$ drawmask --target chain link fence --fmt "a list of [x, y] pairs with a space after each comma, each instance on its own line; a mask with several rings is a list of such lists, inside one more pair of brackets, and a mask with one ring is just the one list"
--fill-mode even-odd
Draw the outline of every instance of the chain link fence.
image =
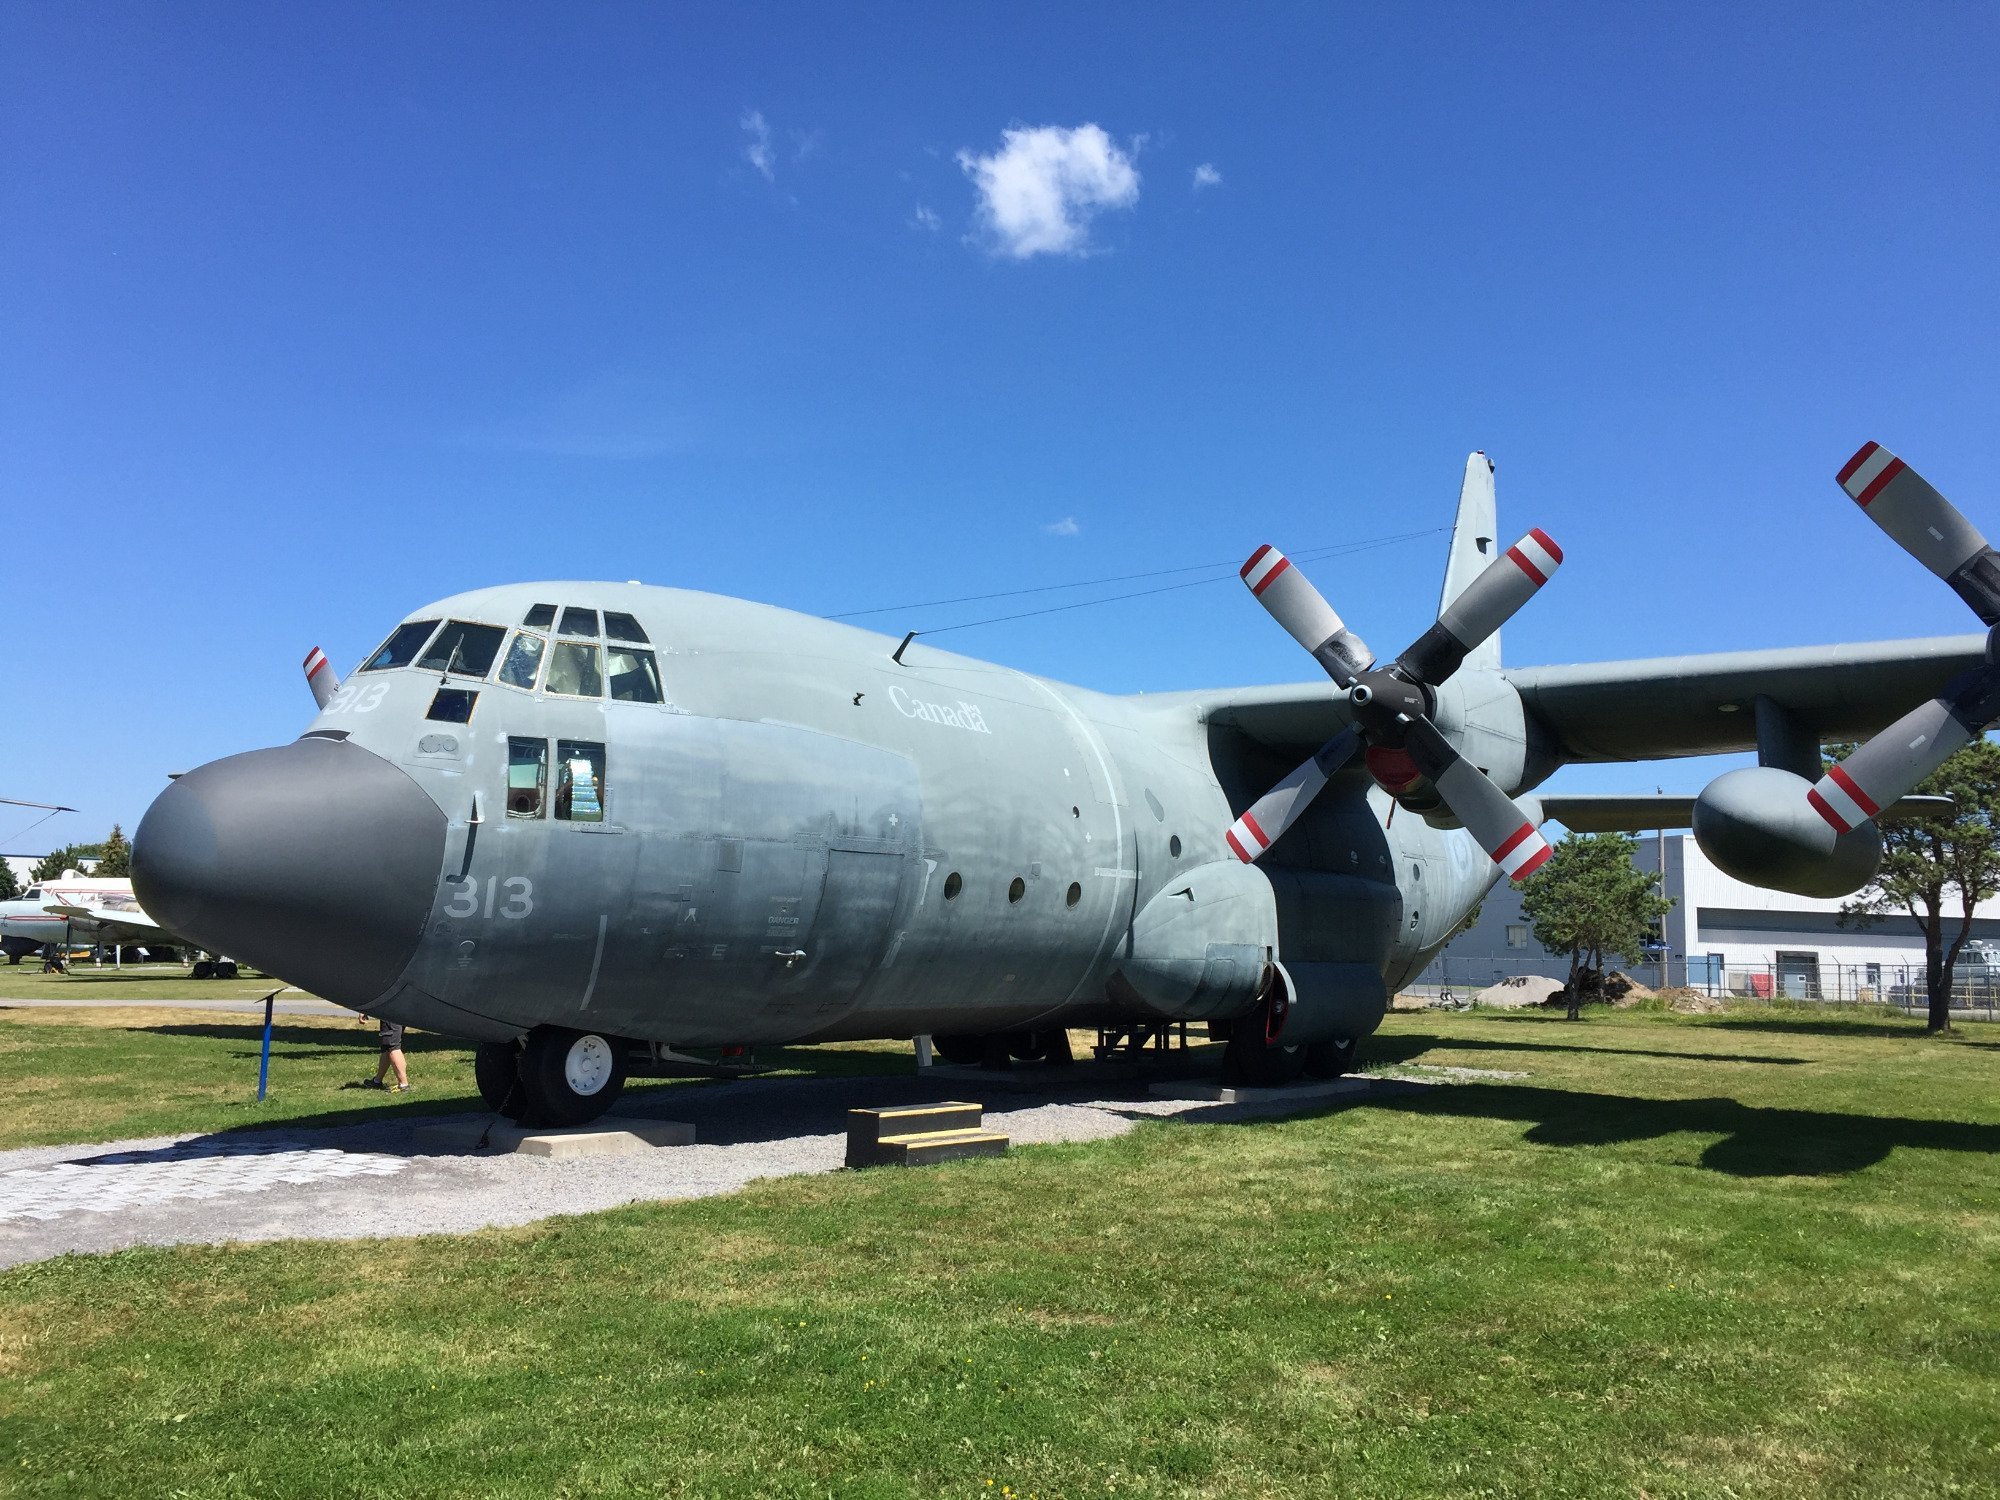
[[[1718, 1000], [1838, 1006], [1893, 1006], [1915, 1016], [1928, 1011], [1926, 972], [1922, 964], [1832, 963], [1812, 954], [1782, 955], [1767, 964], [1733, 964], [1718, 955], [1668, 956], [1621, 968], [1633, 980], [1652, 989], [1688, 989]], [[1568, 962], [1524, 955], [1503, 957], [1440, 956], [1402, 994], [1438, 1005], [1468, 1005], [1487, 987], [1522, 975], [1565, 980]], [[2000, 970], [1986, 964], [1961, 962], [1954, 974], [1951, 1008], [1971, 1019], [2000, 1019]]]

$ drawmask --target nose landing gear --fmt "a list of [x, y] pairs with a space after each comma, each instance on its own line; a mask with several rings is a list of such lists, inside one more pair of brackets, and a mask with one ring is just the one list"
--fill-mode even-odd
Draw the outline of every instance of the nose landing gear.
[[558, 1127], [582, 1125], [602, 1115], [618, 1097], [628, 1074], [622, 1041], [597, 1033], [544, 1025], [533, 1029], [522, 1042], [482, 1044], [475, 1053], [475, 1076], [483, 1101], [495, 1111], [527, 1125]]

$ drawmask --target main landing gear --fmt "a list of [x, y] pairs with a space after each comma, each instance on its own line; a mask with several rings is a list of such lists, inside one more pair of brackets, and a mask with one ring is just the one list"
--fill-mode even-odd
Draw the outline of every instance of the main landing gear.
[[601, 1034], [551, 1026], [536, 1027], [521, 1042], [481, 1043], [475, 1051], [475, 1078], [482, 1098], [491, 1110], [531, 1126], [564, 1127], [585, 1124], [603, 1114], [620, 1095], [628, 1073], [623, 1042]]
[[1066, 1029], [1050, 1028], [984, 1035], [964, 1034], [933, 1036], [933, 1047], [937, 1057], [950, 1064], [983, 1066], [998, 1069], [1008, 1068], [1016, 1061], [1062, 1065], [1074, 1062], [1074, 1057]]
[[1274, 1087], [1296, 1082], [1301, 1076], [1331, 1080], [1350, 1072], [1354, 1066], [1357, 1044], [1353, 1039], [1325, 1039], [1302, 1043], [1287, 1043], [1283, 1036], [1288, 1002], [1282, 992], [1270, 993], [1255, 1010], [1231, 1023], [1224, 1058], [1224, 1078], [1227, 1083], [1255, 1087]]

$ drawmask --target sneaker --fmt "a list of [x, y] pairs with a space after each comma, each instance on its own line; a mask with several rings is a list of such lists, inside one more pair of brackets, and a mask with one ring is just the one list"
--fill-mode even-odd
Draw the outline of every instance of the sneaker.
[[394, 1093], [405, 1093], [410, 1092], [411, 1086], [407, 1083], [393, 1086], [388, 1091]]
[[383, 1090], [385, 1087], [384, 1083], [378, 1079], [370, 1078], [362, 1080], [358, 1086], [365, 1089]]

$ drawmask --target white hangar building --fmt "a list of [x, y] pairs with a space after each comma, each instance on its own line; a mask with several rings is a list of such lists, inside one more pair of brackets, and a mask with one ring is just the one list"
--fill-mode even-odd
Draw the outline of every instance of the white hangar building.
[[[1666, 921], [1665, 951], [1636, 966], [1610, 961], [1651, 985], [1670, 984], [1685, 984], [1714, 994], [1850, 1001], [1899, 1001], [1924, 992], [1924, 943], [1916, 921], [1906, 914], [1885, 914], [1866, 927], [1840, 925], [1841, 901], [1794, 896], [1739, 882], [1710, 864], [1689, 832], [1639, 836], [1635, 864], [1651, 872], [1665, 859], [1665, 892], [1677, 902]], [[1503, 882], [1488, 895], [1476, 926], [1453, 939], [1413, 987], [1429, 989], [1447, 984], [1461, 993], [1518, 973], [1567, 977], [1568, 957], [1549, 954], [1537, 944], [1521, 907], [1519, 887]], [[1980, 903], [1956, 977], [1960, 994], [2000, 986], [2000, 897]], [[1947, 943], [1956, 932], [1956, 914], [1946, 917]]]

